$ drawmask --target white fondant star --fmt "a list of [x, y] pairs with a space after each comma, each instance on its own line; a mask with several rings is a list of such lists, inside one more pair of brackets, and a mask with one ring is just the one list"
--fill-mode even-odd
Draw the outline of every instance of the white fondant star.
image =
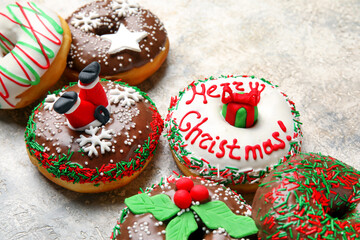
[[116, 33], [112, 34], [106, 34], [101, 36], [101, 37], [110, 41], [111, 43], [110, 47], [108, 51], [111, 54], [113, 54], [121, 51], [127, 49], [138, 52], [142, 52], [139, 46], [139, 42], [144, 38], [146, 37], [148, 33], [146, 32], [132, 32], [127, 29], [122, 23], [120, 27]]

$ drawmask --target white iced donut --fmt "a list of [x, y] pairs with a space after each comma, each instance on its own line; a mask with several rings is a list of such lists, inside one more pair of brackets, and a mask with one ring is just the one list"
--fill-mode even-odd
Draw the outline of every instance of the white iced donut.
[[[288, 99], [286, 95], [277, 90], [276, 86], [266, 80], [245, 76], [228, 76], [215, 79], [211, 78], [192, 83], [177, 96], [172, 99], [166, 121], [167, 129], [167, 135], [174, 158], [185, 175], [197, 175], [229, 185], [236, 189], [250, 192], [256, 189], [258, 181], [276, 165], [300, 150], [301, 138], [299, 115], [293, 102]], [[229, 104], [224, 108], [224, 100]], [[232, 94], [232, 101], [228, 93]]]
[[16, 2], [8, 5], [0, 11], [0, 107], [2, 109], [21, 108], [31, 103], [47, 91], [60, 77], [66, 65], [66, 58], [70, 48], [71, 34], [67, 23], [55, 13], [31, 2], [20, 3]]

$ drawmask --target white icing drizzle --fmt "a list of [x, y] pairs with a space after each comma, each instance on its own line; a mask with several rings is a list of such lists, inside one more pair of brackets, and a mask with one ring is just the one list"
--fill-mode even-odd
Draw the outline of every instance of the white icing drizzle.
[[141, 52], [141, 50], [138, 43], [148, 35], [148, 33], [144, 31], [140, 32], [132, 32], [127, 29], [122, 23], [120, 27], [116, 33], [112, 34], [105, 34], [100, 37], [109, 40], [111, 43], [110, 47], [108, 51], [110, 54], [114, 54], [126, 49], [133, 50], [131, 51]]
[[86, 133], [92, 136], [88, 137], [83, 136], [85, 135], [80, 135], [80, 138], [75, 141], [79, 143], [79, 144], [81, 148], [84, 152], [88, 153], [89, 158], [93, 155], [98, 156], [98, 152], [96, 148], [96, 146], [100, 146], [101, 154], [104, 154], [107, 150], [107, 152], [111, 151], [110, 145], [111, 147], [112, 143], [109, 141], [105, 141], [105, 139], [112, 139], [111, 130], [107, 130], [103, 128], [102, 129], [100, 134], [96, 134], [100, 128], [98, 127], [93, 128], [91, 125], [90, 128], [85, 130], [85, 134]]

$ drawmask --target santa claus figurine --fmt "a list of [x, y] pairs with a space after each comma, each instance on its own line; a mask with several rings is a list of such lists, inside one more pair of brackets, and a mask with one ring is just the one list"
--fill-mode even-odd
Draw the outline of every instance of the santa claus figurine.
[[54, 109], [57, 113], [66, 115], [69, 127], [74, 130], [82, 131], [92, 126], [100, 126], [106, 124], [110, 118], [109, 105], [105, 91], [99, 81], [100, 64], [97, 62], [92, 62], [81, 71], [79, 75], [78, 87], [80, 88], [79, 94], [72, 91], [64, 93], [54, 104]]

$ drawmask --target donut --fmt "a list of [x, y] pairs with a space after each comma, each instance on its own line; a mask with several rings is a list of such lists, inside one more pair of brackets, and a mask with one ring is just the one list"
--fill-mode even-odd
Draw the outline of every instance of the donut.
[[66, 66], [66, 59], [70, 48], [71, 38], [71, 34], [68, 25], [62, 18], [52, 11], [32, 2], [28, 2], [20, 3], [16, 3], [8, 5], [0, 10], [0, 98], [0, 109], [8, 109], [21, 108], [26, 106], [33, 102], [46, 92], [51, 86], [55, 84], [62, 74]]
[[108, 191], [123, 186], [131, 181], [139, 175], [149, 163], [154, 154], [163, 126], [163, 121], [155, 105], [145, 93], [120, 81], [109, 81], [104, 79], [100, 80], [98, 76], [100, 68], [98, 62], [93, 62], [80, 73], [78, 83], [71, 83], [67, 86], [50, 94], [34, 109], [26, 127], [25, 140], [28, 154], [31, 161], [43, 175], [55, 183], [65, 188], [78, 192], [84, 192], [88, 193]]
[[77, 75], [89, 62], [98, 61], [101, 65], [100, 77], [113, 80], [121, 79], [131, 85], [137, 85], [153, 74], [162, 64], [166, 59], [169, 49], [169, 41], [167, 37], [167, 33], [162, 22], [153, 14], [148, 10], [144, 9], [137, 4], [127, 0], [105, 0], [90, 3], [75, 11], [67, 20], [71, 30], [73, 40], [68, 58], [68, 67], [66, 72], [67, 76], [71, 79], [77, 80]]
[[160, 183], [155, 185], [138, 194], [125, 199], [126, 208], [122, 210], [119, 218], [113, 230], [111, 239], [146, 239], [159, 240], [163, 239], [180, 240], [190, 239], [195, 240], [203, 239], [210, 240], [232, 239], [253, 240], [257, 239], [256, 234], [258, 230], [255, 225], [254, 221], [249, 217], [251, 214], [251, 208], [240, 195], [220, 184], [199, 177], [170, 176], [166, 180], [162, 179]]
[[299, 119], [299, 113], [296, 109], [294, 104], [285, 94], [278, 91], [276, 86], [264, 79], [258, 79], [252, 76], [222, 76], [218, 78], [211, 77], [207, 79], [193, 82], [176, 96], [172, 97], [165, 124], [167, 131], [166, 135], [169, 141], [171, 151], [178, 166], [185, 175], [199, 176], [219, 182], [236, 190], [244, 192], [254, 192], [260, 179], [264, 177], [272, 168], [300, 150], [302, 136]]
[[340, 161], [332, 157], [313, 153], [302, 153], [292, 157], [292, 158], [272, 171], [262, 182], [255, 195], [253, 203], [253, 211], [252, 215], [259, 229], [259, 239], [316, 239], [320, 240], [331, 239], [360, 239], [360, 209], [358, 204], [360, 199], [360, 184], [359, 182], [360, 172]]

